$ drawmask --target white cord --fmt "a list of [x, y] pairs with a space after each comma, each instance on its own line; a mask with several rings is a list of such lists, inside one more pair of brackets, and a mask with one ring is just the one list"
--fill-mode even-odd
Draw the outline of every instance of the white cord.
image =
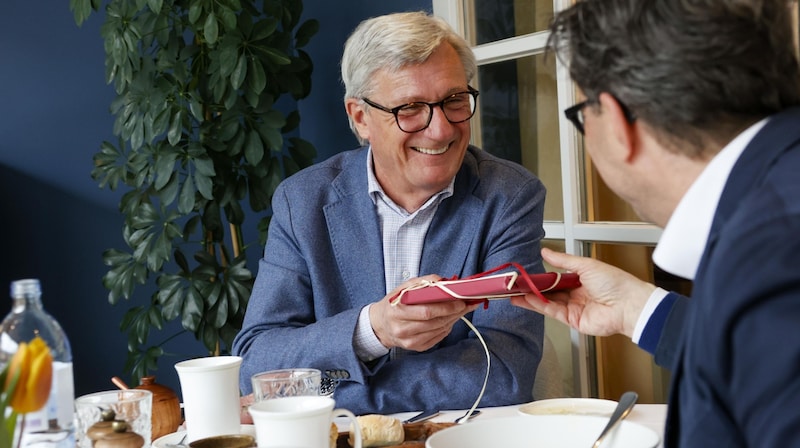
[[485, 391], [488, 381], [491, 362], [490, 353], [487, 344], [478, 330], [465, 316], [461, 316], [460, 320], [464, 321], [469, 328], [474, 331], [477, 337], [480, 341], [485, 351], [487, 363], [486, 372], [483, 385], [477, 399], [469, 410], [465, 417], [460, 420], [458, 424], [463, 424], [467, 422], [479, 404]]

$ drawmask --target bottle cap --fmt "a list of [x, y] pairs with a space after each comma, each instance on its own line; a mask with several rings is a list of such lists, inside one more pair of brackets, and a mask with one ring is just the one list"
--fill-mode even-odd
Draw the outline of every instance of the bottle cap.
[[27, 295], [41, 295], [41, 290], [40, 283], [38, 279], [22, 279], [22, 280], [11, 281], [11, 297], [17, 297]]

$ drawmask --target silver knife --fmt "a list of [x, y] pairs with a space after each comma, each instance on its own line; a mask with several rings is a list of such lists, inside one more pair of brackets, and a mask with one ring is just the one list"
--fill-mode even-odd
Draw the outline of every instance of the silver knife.
[[438, 410], [425, 410], [417, 414], [402, 422], [405, 424], [410, 423], [419, 422], [427, 420], [439, 415], [440, 411]]

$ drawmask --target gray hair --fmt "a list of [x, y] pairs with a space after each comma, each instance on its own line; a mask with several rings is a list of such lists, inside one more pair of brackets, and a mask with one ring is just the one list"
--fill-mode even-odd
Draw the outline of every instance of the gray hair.
[[594, 108], [601, 92], [610, 93], [636, 117], [653, 129], [663, 145], [692, 157], [707, 157], [708, 143], [725, 144], [746, 126], [764, 117], [800, 103], [800, 66], [795, 50], [789, 10], [792, 0], [583, 0], [557, 15], [552, 25], [548, 45], [569, 68], [570, 74]]
[[[471, 81], [475, 75], [477, 68], [475, 57], [468, 43], [451, 28], [443, 19], [420, 11], [390, 14], [368, 19], [360, 23], [346, 41], [341, 62], [341, 74], [345, 89], [344, 99], [368, 97], [372, 92], [372, 78], [376, 71], [383, 69], [394, 71], [409, 65], [424, 63], [443, 42], [450, 44], [456, 51], [462, 63], [467, 81]], [[362, 144], [366, 143], [359, 135], [350, 117], [350, 128]]]

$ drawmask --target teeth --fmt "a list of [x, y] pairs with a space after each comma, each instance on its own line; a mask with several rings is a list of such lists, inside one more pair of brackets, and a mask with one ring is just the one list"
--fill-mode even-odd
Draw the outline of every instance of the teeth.
[[415, 147], [416, 150], [424, 154], [433, 155], [437, 155], [442, 154], [447, 151], [448, 147], [446, 145], [445, 147], [439, 148], [434, 149], [430, 148]]

